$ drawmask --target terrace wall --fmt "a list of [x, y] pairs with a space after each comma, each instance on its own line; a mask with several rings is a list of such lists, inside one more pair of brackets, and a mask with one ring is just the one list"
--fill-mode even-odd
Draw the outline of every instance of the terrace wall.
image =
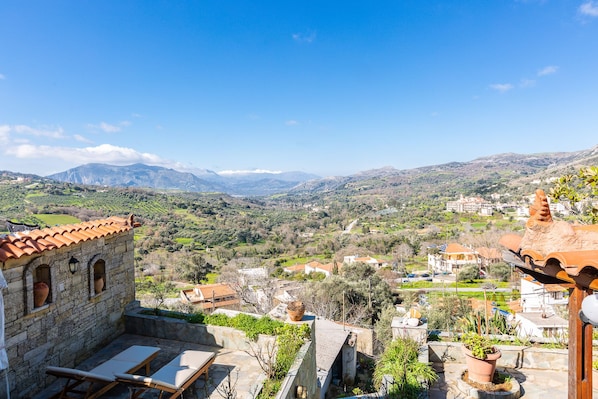
[[[229, 349], [246, 351], [250, 349], [250, 342], [244, 332], [228, 327], [216, 326], [190, 323], [185, 320], [141, 313], [144, 309], [137, 306], [129, 309], [126, 314], [126, 332], [131, 334], [149, 336], [158, 338], [171, 339], [204, 345], [217, 346]], [[319, 397], [319, 392], [317, 376], [315, 333], [315, 323], [309, 320], [304, 322], [310, 324], [311, 334], [311, 339], [301, 347], [276, 397], [278, 399], [295, 399], [297, 385], [306, 388], [310, 397]], [[265, 345], [273, 342], [276, 337], [261, 335], [258, 341], [258, 345]]]
[[[525, 346], [496, 345], [502, 351], [502, 356], [497, 362], [497, 366], [501, 367], [516, 368], [543, 369], [549, 369], [563, 371], [568, 371], [568, 349], [550, 349]], [[453, 342], [428, 342], [429, 357], [429, 361], [433, 363], [449, 362], [465, 364], [465, 358], [461, 350], [462, 344]]]

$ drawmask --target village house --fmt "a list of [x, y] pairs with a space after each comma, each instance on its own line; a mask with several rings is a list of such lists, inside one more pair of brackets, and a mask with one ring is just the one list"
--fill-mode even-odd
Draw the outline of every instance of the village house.
[[135, 300], [133, 234], [134, 221], [132, 216], [126, 219], [115, 217], [75, 224], [14, 233], [0, 238], [0, 259], [3, 274], [7, 282], [7, 288], [3, 290], [5, 326], [5, 345], [10, 366], [8, 376], [11, 396], [21, 398], [30, 397], [43, 387], [50, 378], [45, 373], [46, 366], [73, 367], [100, 347], [123, 333], [125, 329], [124, 316], [125, 308]]
[[480, 197], [465, 197], [461, 195], [460, 199], [455, 201], [448, 201], [446, 205], [446, 211], [450, 212], [463, 213], [477, 213], [484, 216], [491, 216], [493, 211], [493, 205]]
[[373, 267], [378, 268], [383, 267], [387, 265], [387, 262], [381, 261], [369, 256], [361, 257], [358, 255], [354, 255], [352, 256], [345, 256], [343, 259], [343, 263], [350, 264], [358, 263], [362, 263], [367, 264]]
[[479, 260], [478, 253], [474, 250], [457, 243], [450, 243], [450, 244], [440, 246], [438, 253], [428, 254], [428, 268], [435, 273], [446, 273], [455, 274], [462, 268], [471, 265], [479, 266]]
[[227, 284], [209, 284], [205, 285], [197, 285], [192, 289], [180, 290], [180, 297], [182, 302], [194, 305], [205, 312], [212, 312], [216, 309], [220, 308], [237, 309], [240, 307], [240, 300], [236, 292]]
[[489, 266], [497, 263], [502, 262], [502, 255], [501, 251], [496, 248], [483, 247], [479, 247], [474, 250], [478, 254], [480, 267], [488, 271]]
[[[330, 275], [334, 274], [335, 263], [331, 263], [323, 264], [317, 261], [313, 261], [305, 264], [299, 264], [284, 268], [284, 271], [292, 274], [301, 272], [305, 274], [310, 274], [314, 272], [323, 273], [327, 277], [332, 276]], [[342, 268], [342, 264], [336, 263], [337, 271], [338, 273]]]

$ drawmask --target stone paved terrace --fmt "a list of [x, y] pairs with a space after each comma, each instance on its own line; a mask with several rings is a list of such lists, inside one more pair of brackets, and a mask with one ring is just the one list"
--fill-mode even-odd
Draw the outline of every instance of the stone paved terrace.
[[[242, 399], [254, 398], [252, 394], [263, 381], [264, 376], [255, 358], [243, 351], [233, 350], [178, 341], [128, 334], [123, 334], [91, 357], [79, 364], [76, 368], [83, 370], [89, 370], [117, 354], [132, 345], [141, 345], [156, 346], [162, 349], [151, 363], [151, 372], [157, 370], [184, 350], [190, 349], [216, 352], [216, 358], [214, 364], [210, 367], [208, 384], [205, 384], [204, 376], [200, 377], [194, 386], [185, 391], [184, 398], [210, 398], [215, 399], [224, 397], [217, 391], [217, 386], [226, 382], [227, 375], [230, 369], [232, 381], [236, 381], [237, 398]], [[46, 399], [59, 392], [64, 385], [65, 379], [58, 379], [33, 399]], [[117, 386], [101, 397], [103, 398], [124, 399], [129, 398], [129, 389], [122, 385]], [[141, 396], [146, 399], [154, 399], [158, 397], [158, 391], [150, 390]]]

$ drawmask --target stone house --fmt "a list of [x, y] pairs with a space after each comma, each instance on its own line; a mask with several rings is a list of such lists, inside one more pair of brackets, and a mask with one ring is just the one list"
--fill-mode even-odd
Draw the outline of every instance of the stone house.
[[193, 289], [181, 290], [180, 293], [181, 302], [192, 304], [196, 306], [205, 312], [212, 312], [216, 309], [221, 308], [239, 309], [240, 305], [240, 299], [236, 292], [227, 284], [216, 283], [216, 284], [196, 285]]
[[[9, 286], [3, 290], [5, 309], [5, 345], [9, 360], [8, 377], [11, 397], [20, 398], [30, 397], [43, 388], [50, 379], [45, 373], [46, 365], [73, 367], [125, 331], [124, 317], [125, 307], [135, 300], [134, 274], [133, 217], [125, 218], [114, 217], [81, 223], [14, 233], [0, 238], [0, 260], [3, 274]], [[47, 286], [47, 297], [40, 299], [35, 298], [34, 287]]]

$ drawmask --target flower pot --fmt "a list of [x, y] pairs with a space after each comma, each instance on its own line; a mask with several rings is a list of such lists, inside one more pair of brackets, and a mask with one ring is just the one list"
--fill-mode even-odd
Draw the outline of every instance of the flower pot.
[[289, 316], [289, 318], [293, 321], [301, 321], [303, 317], [305, 310], [305, 305], [300, 301], [294, 301], [290, 303], [289, 303], [287, 307], [287, 312]]
[[94, 280], [94, 289], [96, 294], [98, 294], [103, 290], [104, 286], [104, 282], [103, 277], [99, 276], [101, 277], [96, 277]]
[[473, 356], [471, 351], [464, 346], [463, 347], [463, 352], [466, 358], [466, 362], [469, 378], [470, 380], [481, 383], [488, 383], [492, 382], [497, 360], [501, 357], [501, 352], [497, 350], [496, 352], [487, 355], [486, 359], [480, 359]]
[[42, 282], [38, 282], [34, 284], [34, 288], [33, 292], [34, 296], [34, 306], [36, 307], [40, 307], [44, 305], [49, 294], [49, 287], [46, 283]]

